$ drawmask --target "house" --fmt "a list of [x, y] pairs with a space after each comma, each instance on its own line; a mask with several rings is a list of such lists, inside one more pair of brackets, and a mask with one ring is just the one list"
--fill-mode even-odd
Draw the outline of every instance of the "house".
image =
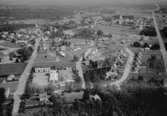
[[50, 73], [49, 81], [54, 82], [58, 81], [58, 74], [57, 70], [51, 70]]
[[75, 35], [73, 31], [71, 30], [66, 30], [62, 32], [64, 33], [64, 34], [71, 37]]
[[35, 69], [35, 73], [49, 73], [50, 71], [50, 67], [36, 67]]
[[16, 40], [16, 42], [18, 45], [21, 44], [28, 44], [28, 41], [26, 40]]

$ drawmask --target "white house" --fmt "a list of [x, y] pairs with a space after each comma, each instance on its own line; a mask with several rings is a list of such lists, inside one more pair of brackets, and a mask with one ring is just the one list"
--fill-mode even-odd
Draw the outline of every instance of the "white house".
[[58, 81], [58, 74], [57, 70], [50, 70], [50, 76], [49, 81], [53, 82]]
[[36, 67], [35, 69], [35, 73], [50, 73], [50, 67]]
[[74, 36], [74, 32], [71, 30], [66, 30], [62, 32], [65, 33], [63, 34], [70, 36]]

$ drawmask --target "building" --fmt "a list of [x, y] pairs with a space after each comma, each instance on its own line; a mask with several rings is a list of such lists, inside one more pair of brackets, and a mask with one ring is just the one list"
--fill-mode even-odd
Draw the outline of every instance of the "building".
[[54, 82], [58, 81], [58, 71], [56, 70], [50, 70], [50, 75], [49, 80], [50, 82]]
[[34, 72], [37, 73], [49, 73], [50, 71], [50, 67], [36, 67]]
[[22, 74], [26, 66], [26, 63], [9, 63], [7, 64], [0, 64], [0, 78], [2, 78], [6, 79], [8, 76], [13, 75], [17, 76]]
[[71, 37], [75, 35], [73, 31], [71, 30], [66, 30], [62, 32], [67, 36]]

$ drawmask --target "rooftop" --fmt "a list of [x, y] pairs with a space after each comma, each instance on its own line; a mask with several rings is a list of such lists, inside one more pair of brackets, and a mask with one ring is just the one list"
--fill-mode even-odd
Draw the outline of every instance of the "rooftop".
[[36, 62], [34, 63], [34, 67], [50, 67], [55, 66], [56, 69], [61, 68], [59, 69], [63, 68], [70, 67], [75, 67], [75, 63], [73, 62], [60, 61], [58, 62], [54, 61], [56, 62], [52, 61], [48, 61], [46, 62]]
[[24, 70], [25, 66], [26, 68], [26, 63], [8, 63], [6, 64], [0, 64], [0, 76], [14, 74], [22, 74]]
[[34, 63], [34, 67], [49, 67], [56, 66], [54, 67], [59, 68], [74, 67], [75, 66], [75, 62], [73, 62], [69, 55], [67, 55], [64, 57], [63, 57], [59, 55], [54, 52], [49, 52], [45, 53], [38, 53], [37, 58], [36, 58]]

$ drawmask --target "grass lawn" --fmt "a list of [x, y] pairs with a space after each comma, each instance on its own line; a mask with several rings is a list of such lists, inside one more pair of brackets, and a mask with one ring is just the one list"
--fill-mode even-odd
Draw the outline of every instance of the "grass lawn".
[[49, 84], [48, 81], [48, 76], [44, 73], [39, 74], [38, 72], [38, 74], [34, 74], [34, 76], [32, 82], [32, 83], [37, 85], [38, 86], [47, 86]]

